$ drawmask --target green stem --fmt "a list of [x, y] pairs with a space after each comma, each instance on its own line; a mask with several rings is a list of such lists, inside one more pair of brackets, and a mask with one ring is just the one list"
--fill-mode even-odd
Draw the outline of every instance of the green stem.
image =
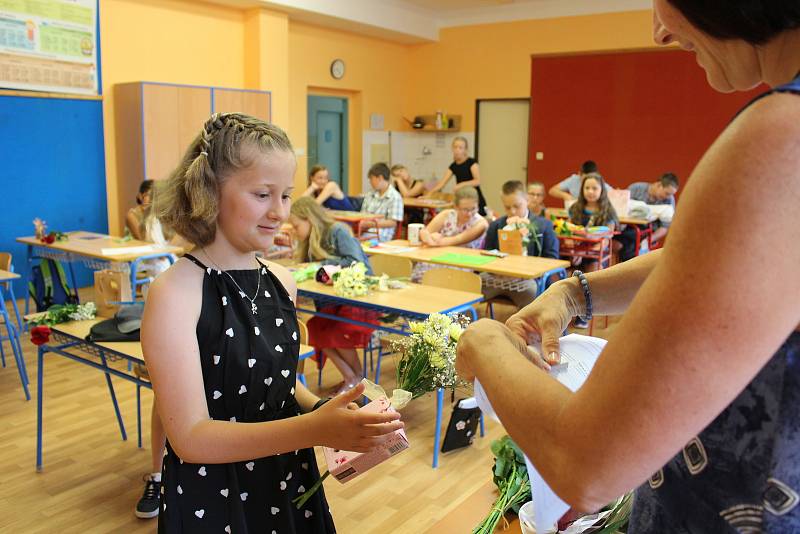
[[301, 495], [292, 500], [293, 503], [295, 503], [298, 510], [302, 508], [312, 495], [316, 493], [321, 486], [323, 482], [331, 473], [327, 470], [315, 483], [311, 488]]

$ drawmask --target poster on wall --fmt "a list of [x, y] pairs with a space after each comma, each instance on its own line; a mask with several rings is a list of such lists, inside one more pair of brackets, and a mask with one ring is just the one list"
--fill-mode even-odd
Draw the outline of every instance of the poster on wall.
[[97, 0], [0, 0], [0, 88], [94, 95], [98, 93], [97, 36]]

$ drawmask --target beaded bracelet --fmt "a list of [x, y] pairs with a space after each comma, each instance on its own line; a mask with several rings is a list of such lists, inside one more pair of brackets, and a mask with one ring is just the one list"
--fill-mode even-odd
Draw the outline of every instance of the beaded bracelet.
[[311, 410], [312, 412], [316, 410], [326, 403], [332, 399], [329, 397], [327, 398], [321, 399], [316, 402]]
[[586, 312], [585, 316], [578, 316], [584, 321], [588, 322], [592, 319], [593, 313], [593, 309], [592, 296], [589, 284], [583, 272], [577, 270], [573, 272], [573, 276], [578, 278], [580, 283], [582, 287], [585, 298], [586, 304]]

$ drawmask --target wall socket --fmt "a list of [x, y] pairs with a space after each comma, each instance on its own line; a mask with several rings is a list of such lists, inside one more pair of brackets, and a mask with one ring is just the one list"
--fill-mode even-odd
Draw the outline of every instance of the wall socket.
[[544, 160], [544, 153], [542, 152], [536, 152], [535, 156], [537, 161], [541, 161]]

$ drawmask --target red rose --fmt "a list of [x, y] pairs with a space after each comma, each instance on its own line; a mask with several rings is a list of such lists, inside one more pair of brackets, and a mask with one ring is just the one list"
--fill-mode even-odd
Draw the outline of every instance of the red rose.
[[40, 326], [36, 326], [31, 329], [31, 342], [38, 346], [48, 342], [51, 330], [48, 326], [44, 325]]
[[55, 240], [55, 235], [54, 233], [50, 233], [42, 238], [42, 241], [47, 244], [52, 244]]

